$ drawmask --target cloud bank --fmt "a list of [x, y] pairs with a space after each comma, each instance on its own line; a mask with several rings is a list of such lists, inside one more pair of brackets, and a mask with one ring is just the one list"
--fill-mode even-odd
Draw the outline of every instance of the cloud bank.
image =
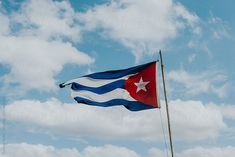
[[126, 157], [140, 157], [137, 153], [124, 147], [120, 147], [111, 145], [107, 145], [98, 147], [89, 146], [80, 152], [75, 148], [65, 148], [59, 149], [52, 146], [41, 145], [41, 144], [36, 145], [24, 143], [19, 143], [21, 144], [10, 144], [6, 145], [7, 149], [6, 151], [6, 155], [2, 155], [2, 153], [1, 152], [0, 157], [22, 157], [20, 156], [29, 157], [33, 157], [31, 156], [38, 157], [121, 157], [119, 156]]
[[[33, 157], [31, 156], [38, 157], [74, 157], [121, 157], [119, 156], [126, 157], [141, 157], [141, 155], [140, 155], [134, 151], [125, 147], [110, 145], [106, 145], [97, 147], [93, 146], [88, 146], [82, 150], [80, 152], [78, 149], [74, 148], [61, 148], [59, 149], [52, 146], [43, 145], [39, 144], [35, 145], [26, 143], [22, 143], [18, 144], [8, 144], [7, 147], [6, 153], [4, 156], [1, 152], [0, 157], [22, 157], [20, 156], [28, 157]], [[203, 157], [208, 156], [219, 157], [223, 156], [224, 157], [233, 157], [233, 156], [235, 152], [235, 147], [229, 146], [225, 147], [213, 147], [209, 148], [195, 147], [191, 149], [187, 149], [180, 152], [175, 153], [177, 157]], [[156, 156], [161, 157], [165, 157], [166, 153], [162, 150], [157, 148], [152, 148], [148, 150], [148, 154], [147, 157], [154, 157]]]
[[[80, 104], [71, 104], [63, 103], [54, 98], [44, 102], [36, 100], [19, 100], [7, 105], [6, 110], [7, 117], [9, 121], [15, 121], [22, 124], [29, 124], [28, 127], [31, 128], [38, 126], [43, 130], [44, 129], [48, 130], [53, 133], [65, 134], [73, 136], [102, 138], [117, 139], [135, 139], [151, 141], [162, 141], [163, 137], [160, 114], [157, 109], [138, 112], [130, 112], [121, 106], [108, 108], [96, 107]], [[170, 102], [170, 109], [173, 133], [175, 140], [195, 141], [209, 139], [215, 139], [219, 134], [222, 131], [227, 127], [223, 120], [223, 117], [221, 111], [206, 104], [204, 104], [199, 101], [188, 101], [176, 100]], [[165, 108], [162, 106], [161, 110], [163, 117], [163, 122], [166, 128]]]

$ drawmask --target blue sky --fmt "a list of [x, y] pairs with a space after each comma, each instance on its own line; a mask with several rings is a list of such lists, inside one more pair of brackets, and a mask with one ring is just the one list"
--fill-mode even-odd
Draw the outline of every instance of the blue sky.
[[[58, 88], [59, 83], [93, 72], [125, 68], [159, 59], [158, 50], [162, 50], [164, 59], [166, 79], [170, 109], [174, 146], [176, 156], [190, 157], [217, 156], [232, 157], [235, 152], [235, 102], [234, 98], [235, 90], [234, 52], [235, 46], [235, 27], [234, 8], [235, 2], [231, 0], [224, 2], [217, 0], [199, 1], [175, 0], [149, 0], [145, 1], [139, 0], [72, 0], [68, 1], [36, 0], [9, 1], [2, 0], [0, 4], [0, 103], [6, 105], [6, 157], [20, 156], [71, 157], [75, 156], [82, 157], [141, 157], [166, 156], [164, 137], [161, 125], [161, 114], [162, 114], [163, 128], [166, 133], [166, 123], [164, 101], [161, 110], [150, 110], [138, 112], [131, 112], [122, 107], [99, 108], [75, 103], [71, 97], [69, 88], [63, 89]], [[162, 86], [160, 96], [163, 99]], [[1, 134], [3, 130], [0, 124]]]

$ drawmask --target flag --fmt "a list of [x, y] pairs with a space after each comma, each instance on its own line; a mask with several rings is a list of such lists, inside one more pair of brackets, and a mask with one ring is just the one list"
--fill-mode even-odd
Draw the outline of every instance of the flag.
[[122, 70], [117, 70], [95, 73], [87, 75], [81, 77], [64, 83], [59, 86], [62, 87], [71, 84], [72, 96], [78, 103], [82, 103], [90, 105], [107, 107], [112, 106], [121, 105], [125, 106], [128, 110], [132, 111], [136, 111], [156, 108], [160, 107], [158, 94], [157, 89], [157, 61], [156, 61]]

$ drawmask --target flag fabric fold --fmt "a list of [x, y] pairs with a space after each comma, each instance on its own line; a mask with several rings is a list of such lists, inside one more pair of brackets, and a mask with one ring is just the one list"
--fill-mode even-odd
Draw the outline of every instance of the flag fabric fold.
[[158, 108], [160, 107], [158, 94], [157, 89], [157, 61], [121, 70], [117, 70], [95, 73], [87, 75], [81, 77], [67, 82], [60, 85], [62, 87], [71, 84], [72, 93], [71, 94], [74, 99], [79, 103], [82, 103], [90, 105], [107, 107], [121, 105], [125, 106], [128, 110], [133, 111], [138, 111], [148, 109]]

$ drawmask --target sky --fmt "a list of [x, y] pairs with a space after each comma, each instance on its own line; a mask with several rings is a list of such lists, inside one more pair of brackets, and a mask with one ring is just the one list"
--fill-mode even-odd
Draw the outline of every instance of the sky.
[[[235, 153], [235, 63], [235, 26], [234, 9], [235, 1], [231, 0], [222, 1], [218, 0], [199, 0], [195, 1], [181, 0], [60, 0], [0, 0], [0, 87], [1, 121], [3, 117], [3, 106], [5, 106], [6, 122], [5, 128], [6, 142], [6, 151], [3, 157], [42, 157], [156, 157], [164, 157], [169, 156], [169, 142], [167, 132], [166, 114], [161, 80], [159, 77], [161, 104], [161, 109], [155, 109], [136, 112], [130, 112], [122, 106], [104, 108], [78, 104], [71, 98], [69, 88], [59, 89], [58, 84], [94, 72], [126, 68], [160, 59], [157, 51], [162, 50], [165, 68], [165, 73], [171, 120], [174, 151], [176, 157], [233, 157]], [[3, 135], [3, 123], [0, 123], [0, 134]], [[0, 148], [2, 153], [3, 148], [1, 144]]]

